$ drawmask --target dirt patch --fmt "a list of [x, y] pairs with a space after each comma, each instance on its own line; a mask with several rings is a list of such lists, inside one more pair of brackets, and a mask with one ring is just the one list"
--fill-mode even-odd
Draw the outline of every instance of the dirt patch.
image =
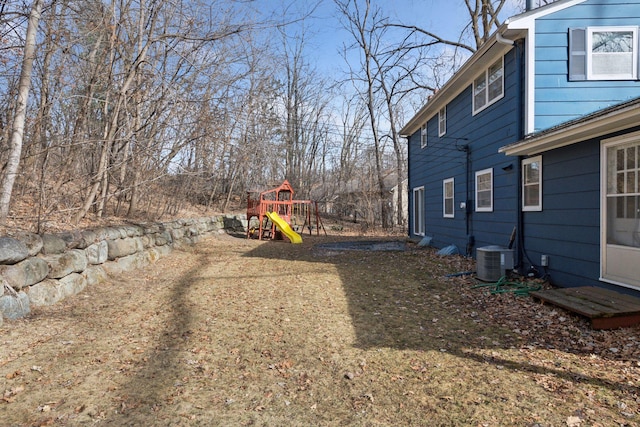
[[314, 249], [314, 244], [340, 241], [331, 237], [306, 237], [300, 246], [281, 242], [263, 242], [220, 236], [174, 254], [145, 269], [90, 288], [56, 306], [34, 310], [30, 318], [6, 322], [0, 328], [0, 418], [6, 426], [66, 425], [153, 426], [232, 425], [467, 425], [480, 426], [545, 425], [639, 425], [640, 327], [611, 331], [592, 331], [583, 319], [523, 297], [489, 294], [466, 277], [445, 277], [474, 267], [462, 257], [438, 257], [434, 251], [409, 245], [405, 251], [342, 251], [339, 256]]
[[400, 240], [345, 240], [347, 241], [342, 241], [323, 243], [319, 243], [314, 246], [315, 249], [319, 251], [330, 252], [355, 250], [356, 251], [402, 251], [407, 249], [407, 243]]

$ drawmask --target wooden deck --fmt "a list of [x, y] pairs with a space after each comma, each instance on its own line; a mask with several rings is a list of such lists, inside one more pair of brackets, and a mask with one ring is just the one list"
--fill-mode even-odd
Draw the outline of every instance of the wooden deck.
[[611, 329], [636, 325], [640, 323], [640, 298], [597, 287], [575, 287], [529, 292], [533, 297], [589, 318], [594, 329]]

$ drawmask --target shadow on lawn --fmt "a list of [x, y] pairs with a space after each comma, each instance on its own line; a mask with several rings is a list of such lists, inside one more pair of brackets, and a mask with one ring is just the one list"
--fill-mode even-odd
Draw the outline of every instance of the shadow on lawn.
[[[348, 310], [356, 337], [355, 346], [364, 349], [389, 348], [403, 350], [442, 351], [460, 358], [513, 371], [554, 376], [572, 383], [585, 383], [619, 392], [638, 394], [640, 390], [636, 387], [582, 374], [571, 369], [558, 369], [508, 359], [497, 352], [522, 343], [510, 342], [509, 331], [479, 319], [483, 316], [473, 313], [453, 286], [442, 278], [448, 271], [427, 251], [400, 252], [352, 251], [341, 253], [317, 251], [312, 244], [317, 239], [307, 238], [303, 245], [293, 245], [283, 242], [266, 242], [244, 253], [244, 257], [310, 262], [329, 265], [337, 270], [348, 305]], [[112, 425], [142, 425], [150, 420], [155, 410], [170, 403], [167, 398], [180, 384], [181, 378], [177, 376], [181, 366], [180, 353], [189, 345], [189, 338], [197, 325], [189, 303], [189, 288], [199, 280], [202, 266], [212, 262], [212, 254], [205, 247], [193, 253], [197, 260], [192, 268], [171, 284], [169, 317], [153, 348], [145, 355], [144, 364], [121, 389], [123, 401], [121, 411], [109, 419]], [[286, 273], [295, 278], [298, 271]], [[256, 272], [248, 272], [247, 277], [254, 277]]]
[[490, 321], [483, 321], [478, 309], [470, 306], [453, 284], [445, 279], [445, 275], [457, 271], [450, 271], [431, 249], [416, 250], [398, 253], [396, 249], [380, 251], [339, 251], [322, 249], [309, 245], [308, 240], [304, 246], [287, 244], [283, 242], [269, 242], [268, 245], [278, 245], [279, 251], [262, 244], [244, 256], [251, 257], [287, 259], [331, 264], [337, 269], [347, 301], [349, 313], [356, 336], [355, 346], [362, 349], [387, 348], [444, 352], [463, 358], [516, 371], [537, 374], [551, 375], [573, 383], [588, 383], [592, 385], [635, 394], [640, 393], [640, 388], [632, 385], [617, 383], [565, 369], [559, 369], [506, 359], [487, 351], [491, 349], [502, 350], [532, 345], [540, 348], [535, 336], [515, 337], [512, 332]]
[[183, 386], [179, 374], [181, 366], [180, 354], [190, 343], [190, 338], [194, 331], [195, 325], [189, 301], [189, 288], [200, 279], [199, 273], [203, 265], [209, 262], [210, 254], [204, 249], [192, 251], [192, 256], [197, 257], [198, 261], [177, 280], [170, 283], [172, 287], [165, 306], [160, 308], [171, 313], [165, 324], [165, 328], [158, 334], [159, 338], [154, 344], [153, 348], [145, 354], [144, 363], [140, 369], [136, 371], [130, 381], [121, 388], [123, 395], [120, 409], [116, 415], [109, 417], [110, 425], [148, 425], [149, 421], [153, 417], [153, 413], [168, 403], [167, 397]]

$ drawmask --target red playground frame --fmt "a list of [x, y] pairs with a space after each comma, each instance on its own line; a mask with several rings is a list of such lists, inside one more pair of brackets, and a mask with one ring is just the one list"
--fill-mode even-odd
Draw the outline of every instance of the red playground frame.
[[[311, 209], [313, 206], [315, 221], [316, 234], [319, 235], [320, 227], [326, 233], [318, 212], [317, 202], [306, 200], [293, 200], [294, 190], [288, 181], [284, 180], [282, 184], [275, 188], [258, 193], [257, 198], [252, 198], [252, 193], [255, 197], [256, 192], [248, 192], [247, 199], [247, 219], [248, 223], [247, 232], [247, 238], [255, 237], [261, 240], [268, 237], [272, 239], [279, 238], [281, 233], [276, 233], [276, 224], [272, 223], [269, 227], [269, 220], [267, 213], [275, 213], [293, 228], [307, 227], [311, 236], [312, 232], [312, 226], [311, 222], [312, 216]], [[257, 217], [259, 224], [258, 228], [249, 226], [253, 217]], [[300, 216], [304, 218], [303, 224], [298, 224]]]

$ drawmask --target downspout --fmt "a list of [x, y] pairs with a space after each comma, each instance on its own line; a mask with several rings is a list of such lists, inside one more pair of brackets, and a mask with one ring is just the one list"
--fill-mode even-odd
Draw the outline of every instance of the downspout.
[[[465, 152], [466, 160], [466, 193], [465, 210], [466, 232], [467, 237], [466, 256], [473, 256], [473, 249], [475, 245], [475, 238], [473, 234], [471, 215], [472, 210], [470, 200], [470, 183], [472, 179], [471, 174], [471, 152], [469, 144], [467, 144], [461, 149]], [[514, 46], [514, 41], [503, 37], [498, 31], [496, 34], [496, 42], [509, 46]]]
[[[518, 155], [516, 170], [516, 196], [516, 238], [517, 244], [516, 253], [516, 257], [514, 265], [522, 270], [524, 267], [525, 256], [531, 265], [524, 249], [524, 215], [522, 207], [522, 163], [523, 157]], [[510, 46], [515, 46], [516, 52], [516, 57], [519, 61], [518, 71], [521, 84], [521, 90], [520, 101], [518, 104], [518, 127], [517, 132], [519, 141], [524, 138], [524, 133], [522, 124], [526, 118], [524, 117], [525, 89], [526, 83], [525, 79], [526, 73], [521, 72], [525, 65], [524, 60], [524, 51], [521, 47], [520, 43], [516, 43], [512, 40], [504, 37], [498, 32], [495, 39], [498, 43]], [[531, 0], [527, 0], [527, 10], [530, 10]]]
[[471, 219], [472, 212], [471, 207], [470, 193], [471, 171], [471, 152], [469, 144], [466, 144], [463, 148], [465, 155], [466, 174], [465, 185], [466, 198], [465, 203], [465, 213], [466, 231], [467, 239], [466, 256], [471, 257], [473, 254], [473, 248], [475, 245], [475, 238], [473, 234]]
[[526, 0], [526, 10], [527, 12], [533, 10], [534, 8], [534, 0]]
[[[524, 213], [522, 204], [523, 196], [523, 175], [522, 166], [523, 156], [517, 156], [517, 198], [516, 202], [517, 214], [517, 249], [515, 266], [519, 269], [521, 274], [525, 274], [524, 270], [525, 266], [524, 261], [526, 260], [532, 268], [533, 265], [526, 252], [525, 248], [524, 225]], [[524, 139], [524, 127], [522, 125], [526, 119], [524, 116], [526, 91], [526, 73], [521, 73], [520, 77], [522, 92], [519, 105], [520, 110], [518, 115], [523, 119], [518, 121], [519, 127], [518, 132], [520, 140]], [[519, 50], [518, 54], [522, 57], [520, 61], [523, 68], [525, 66], [524, 51], [519, 44], [515, 47]], [[532, 270], [529, 267], [529, 272]]]
[[408, 165], [410, 165], [411, 161], [411, 152], [410, 135], [405, 137], [407, 142], [407, 218], [407, 237], [410, 238], [413, 230], [413, 218], [412, 207], [414, 202], [413, 197], [413, 193], [411, 185], [411, 174], [409, 173], [410, 169]]

